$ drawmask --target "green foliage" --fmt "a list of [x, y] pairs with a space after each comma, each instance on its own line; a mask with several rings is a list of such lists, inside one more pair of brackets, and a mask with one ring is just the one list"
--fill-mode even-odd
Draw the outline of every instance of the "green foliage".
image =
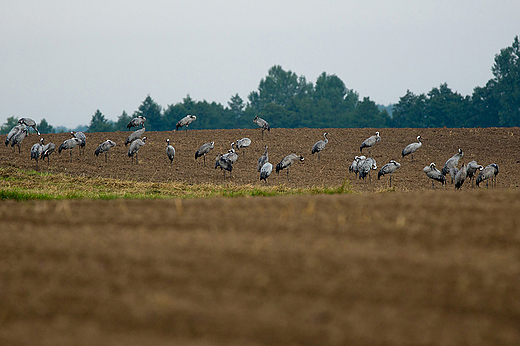
[[520, 126], [520, 44], [518, 36], [516, 36], [511, 47], [504, 48], [495, 58], [495, 62], [492, 68], [493, 76], [494, 74], [493, 95], [494, 101], [496, 102], [498, 119], [500, 126]]
[[49, 124], [48, 123], [44, 117], [37, 126], [37, 127], [41, 134], [55, 133], [54, 127]]
[[[313, 84], [290, 70], [285, 70], [279, 65], [275, 65], [270, 68], [266, 77], [261, 79], [257, 90], [250, 93], [246, 102], [238, 94], [232, 95], [226, 106], [219, 103], [193, 100], [188, 94], [181, 102], [169, 105], [164, 109], [148, 95], [131, 117], [125, 111], [118, 117], [116, 122], [109, 121], [98, 109], [92, 118], [87, 130], [91, 132], [127, 131], [126, 126], [132, 117], [141, 115], [147, 118], [146, 126], [149, 131], [172, 131], [179, 120], [189, 114], [197, 115], [197, 120], [190, 125], [190, 129], [257, 128], [252, 120], [257, 115], [268, 121], [272, 127], [290, 128], [301, 127], [327, 128], [362, 127], [415, 127], [473, 127], [520, 126], [520, 43], [517, 35], [510, 47], [503, 48], [496, 56], [492, 69], [494, 78], [490, 79], [485, 86], [475, 88], [471, 96], [464, 96], [450, 89], [447, 83], [432, 88], [429, 93], [416, 95], [409, 89], [395, 105], [381, 106], [365, 96], [361, 101], [358, 92], [347, 88], [346, 84], [337, 76], [323, 72]], [[41, 132], [65, 132], [69, 130], [61, 126], [54, 128], [43, 118], [38, 126]], [[12, 116], [0, 127], [0, 133], [5, 134], [17, 123], [18, 118]]]
[[131, 121], [132, 117], [129, 116], [126, 112], [127, 111], [123, 111], [121, 115], [119, 116], [117, 121], [114, 125], [115, 132], [116, 131], [126, 131], [128, 130], [127, 126], [130, 121]]
[[13, 127], [17, 125], [19, 118], [14, 116], [12, 116], [7, 118], [6, 123], [2, 124], [2, 125], [0, 128], [0, 134], [7, 134]]
[[135, 114], [135, 116], [143, 116], [147, 119], [146, 122], [146, 129], [153, 131], [158, 131], [165, 130], [164, 125], [162, 119], [162, 107], [159, 105], [148, 95], [141, 105], [139, 106], [138, 110]]
[[92, 117], [91, 121], [88, 127], [88, 132], [112, 132], [114, 131], [114, 127], [112, 123], [110, 123], [100, 111], [99, 108]]

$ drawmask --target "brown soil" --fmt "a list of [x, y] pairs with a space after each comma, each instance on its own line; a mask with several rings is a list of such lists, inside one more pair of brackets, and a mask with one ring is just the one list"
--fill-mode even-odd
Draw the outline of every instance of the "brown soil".
[[[69, 152], [51, 154], [50, 165], [40, 163], [37, 169], [42, 171], [61, 172], [77, 175], [146, 181], [179, 181], [191, 183], [207, 182], [240, 184], [260, 184], [256, 163], [259, 156], [263, 153], [264, 145], [268, 145], [270, 161], [275, 166], [284, 156], [293, 152], [305, 156], [305, 163], [293, 165], [289, 171], [289, 183], [285, 170], [278, 175], [274, 173], [269, 179], [269, 184], [285, 184], [290, 187], [327, 186], [340, 186], [347, 177], [353, 188], [360, 191], [375, 191], [388, 187], [388, 176], [377, 181], [377, 171], [372, 172], [372, 183], [366, 185], [347, 170], [355, 155], [359, 155], [359, 146], [364, 139], [375, 133], [376, 129], [272, 129], [270, 133], [266, 133], [262, 142], [260, 129], [212, 130], [189, 131], [186, 139], [184, 131], [152, 132], [144, 134], [148, 137], [147, 144], [139, 151], [139, 164], [133, 166], [123, 143], [130, 132], [102, 133], [88, 134], [85, 156], [78, 156], [78, 147], [73, 150], [73, 163], [69, 162]], [[380, 129], [382, 140], [372, 148], [372, 155], [376, 160], [379, 168], [393, 158], [403, 165], [393, 176], [393, 185], [396, 189], [405, 191], [431, 188], [431, 183], [421, 170], [434, 161], [440, 170], [445, 161], [462, 148], [465, 156], [458, 165], [474, 160], [485, 166], [493, 162], [499, 164], [498, 186], [504, 188], [515, 187], [519, 184], [520, 154], [520, 128], [500, 128], [482, 129]], [[214, 170], [215, 158], [219, 152], [225, 153], [230, 147], [230, 142], [247, 136], [253, 140], [251, 146], [245, 149], [245, 158], [240, 150], [240, 158], [234, 167], [232, 179], [224, 178], [220, 170]], [[33, 134], [26, 138], [22, 145], [22, 155], [13, 149], [0, 145], [0, 166], [12, 165], [16, 167], [36, 169], [36, 163], [30, 160], [30, 147], [39, 139]], [[109, 161], [105, 165], [104, 158], [93, 155], [97, 145], [108, 138], [114, 140], [118, 145], [109, 152]], [[410, 157], [401, 158], [401, 150], [408, 144], [415, 141], [419, 133], [423, 139], [423, 146], [415, 153], [413, 165]], [[319, 164], [317, 154], [311, 155], [312, 144], [323, 138], [324, 131], [330, 132], [328, 144], [323, 152]], [[199, 146], [209, 141], [215, 141], [215, 148], [207, 155], [205, 168], [202, 158], [195, 160], [194, 155]], [[58, 146], [71, 135], [66, 133], [45, 135], [46, 142], [53, 141]], [[176, 149], [176, 157], [171, 167], [165, 151], [167, 137]], [[0, 142], [4, 142], [6, 136], [0, 136]], [[363, 153], [369, 156], [366, 147]]]
[[[469, 129], [393, 130], [381, 130], [383, 140], [372, 149], [379, 166], [394, 157], [404, 165], [394, 176], [397, 193], [370, 193], [351, 195], [290, 196], [262, 198], [234, 198], [139, 200], [0, 201], [0, 345], [436, 345], [519, 345], [520, 337], [520, 192], [517, 188], [519, 152], [518, 129]], [[107, 134], [90, 134], [86, 156], [78, 157], [76, 148], [71, 165], [68, 153], [51, 156], [50, 168], [41, 163], [39, 169], [75, 174], [150, 181], [223, 182], [223, 176], [213, 170], [213, 157], [233, 140], [247, 136], [253, 139], [252, 147], [246, 149], [246, 161], [240, 156], [232, 180], [236, 184], [257, 182], [256, 160], [263, 150], [259, 130], [234, 130], [226, 131], [190, 131], [186, 140], [183, 133], [151, 133], [135, 167], [124, 154], [124, 132], [107, 135], [118, 143], [106, 164], [91, 153]], [[348, 167], [362, 140], [372, 134], [374, 130], [329, 130], [331, 137], [319, 164], [309, 149], [325, 130], [291, 130], [273, 129], [268, 136], [271, 160], [275, 165], [287, 152], [309, 152], [305, 163], [291, 168], [289, 186], [338, 185], [349, 175]], [[441, 166], [460, 146], [465, 152], [464, 162], [474, 159], [483, 164], [499, 163], [498, 189], [473, 189], [469, 183], [458, 192], [451, 186], [433, 191], [421, 168], [433, 161]], [[22, 155], [0, 148], [1, 166], [36, 167], [28, 158], [28, 150], [36, 138], [33, 134], [24, 143]], [[220, 139], [205, 168], [192, 156], [201, 143]], [[400, 150], [420, 133], [425, 140], [412, 165], [409, 158], [400, 159]], [[165, 140], [168, 135], [179, 153], [171, 169], [165, 155]], [[387, 187], [388, 179], [365, 185], [351, 179], [355, 190], [372, 191]], [[285, 174], [271, 176], [270, 184], [287, 183]], [[69, 136], [63, 134], [48, 136], [57, 144]]]

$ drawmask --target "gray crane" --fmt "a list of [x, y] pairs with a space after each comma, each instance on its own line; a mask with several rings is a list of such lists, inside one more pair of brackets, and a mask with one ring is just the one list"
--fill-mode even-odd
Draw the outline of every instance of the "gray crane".
[[72, 131], [71, 130], [71, 135], [76, 138], [80, 139], [80, 143], [78, 146], [80, 156], [81, 154], [82, 148], [83, 150], [83, 154], [84, 154], [86, 143], [86, 136], [83, 132], [79, 131], [78, 132]]
[[366, 147], [370, 148], [369, 149], [369, 157], [371, 154], [371, 147], [381, 140], [381, 138], [379, 132], [376, 132], [375, 135], [371, 136], [363, 141], [361, 144], [360, 148], [360, 152], [362, 152], [362, 149]]
[[461, 169], [456, 173], [454, 180], [456, 189], [460, 189], [462, 186], [464, 182], [467, 177], [467, 167], [466, 165], [462, 165]]
[[244, 148], [249, 147], [251, 143], [251, 139], [247, 138], [243, 138], [239, 140], [236, 140], [236, 145], [237, 149], [243, 148], [242, 149], [242, 150], [244, 158], [245, 158], [245, 153]]
[[107, 164], [107, 157], [108, 151], [112, 148], [116, 146], [116, 143], [113, 141], [109, 139], [107, 139], [107, 140], [101, 143], [96, 149], [94, 153], [98, 157], [100, 153], [104, 153], [105, 155], [105, 161]]
[[367, 175], [369, 177], [369, 181], [371, 182], [371, 178], [370, 173], [371, 170], [376, 170], [377, 168], [376, 160], [374, 158], [370, 157], [366, 159], [359, 162], [358, 165], [359, 175], [359, 179], [363, 179], [366, 184], [366, 179]]
[[195, 155], [195, 159], [202, 156], [204, 160], [204, 167], [205, 165], [205, 157], [207, 153], [209, 153], [210, 150], [214, 149], [214, 142], [209, 142], [204, 144], [196, 151]]
[[133, 127], [138, 128], [141, 124], [144, 128], [144, 123], [146, 120], [147, 119], [143, 116], [139, 115], [139, 116], [132, 118], [128, 124], [127, 123], [127, 128], [129, 129]]
[[25, 118], [20, 118], [18, 121], [19, 124], [23, 124], [29, 127], [32, 127], [37, 133], [39, 137], [41, 135], [39, 131], [36, 126], [36, 122], [34, 120], [30, 118], [24, 117]]
[[125, 141], [125, 146], [140, 138], [144, 134], [145, 130], [144, 124], [143, 127], [140, 129], [133, 132], [129, 135]]
[[455, 178], [459, 171], [460, 170], [456, 167], [451, 167], [449, 172], [451, 179], [452, 183], [454, 182]]
[[355, 173], [357, 179], [358, 176], [359, 170], [359, 165], [360, 161], [363, 161], [367, 158], [364, 156], [355, 156], [354, 160], [349, 167], [349, 172], [351, 172]]
[[220, 155], [223, 157], [222, 158], [226, 159], [233, 165], [237, 162], [238, 158], [238, 153], [237, 155], [234, 149], [235, 142], [234, 142], [232, 143], [231, 144], [231, 149], [225, 154], [220, 154], [219, 156], [217, 156], [215, 163], [215, 169], [219, 167], [220, 167], [220, 156]]
[[269, 146], [265, 145], [264, 153], [259, 158], [257, 162], [257, 171], [260, 172], [263, 165], [269, 160], [268, 155], [268, 147]]
[[232, 162], [230, 163], [234, 164], [236, 163], [238, 159], [238, 155], [235, 150], [234, 148], [234, 144], [236, 143], [232, 143], [232, 147], [226, 154], [222, 155], [226, 157]]
[[216, 159], [215, 166], [216, 170], [219, 166], [224, 173], [224, 180], [225, 178], [225, 172], [228, 171], [230, 172], [230, 179], [231, 177], [233, 166], [233, 164], [230, 159], [221, 153], [220, 152]]
[[486, 187], [488, 187], [488, 182], [487, 180], [491, 178], [492, 182], [492, 187], [493, 185], [493, 179], [496, 187], [496, 177], [499, 172], [499, 168], [497, 164], [496, 163], [492, 163], [484, 168], [479, 174], [476, 180], [476, 185], [479, 186], [482, 181], [486, 180]]
[[17, 145], [19, 150], [19, 153], [21, 153], [21, 144], [23, 140], [24, 140], [28, 133], [28, 129], [29, 128], [25, 127], [23, 129], [18, 132], [12, 137], [10, 141], [11, 143], [11, 147], [14, 147], [14, 145]]
[[15, 135], [24, 129], [28, 128], [27, 127], [26, 125], [18, 123], [18, 124], [13, 127], [9, 132], [6, 137], [5, 144], [7, 146]]
[[267, 178], [271, 175], [273, 166], [271, 163], [267, 162], [265, 163], [264, 163], [260, 170], [260, 181], [263, 180], [264, 180], [267, 185]]
[[390, 174], [390, 186], [391, 188], [392, 177], [393, 173], [402, 166], [402, 165], [394, 160], [390, 160], [390, 162], [386, 164], [382, 167], [378, 173], [378, 179], [379, 181], [380, 177], [386, 175], [386, 174]]
[[58, 149], [58, 153], [61, 154], [61, 151], [64, 150], [70, 150], [70, 162], [72, 162], [72, 150], [73, 148], [81, 143], [81, 140], [77, 138], [73, 137], [64, 141], [59, 147]]
[[287, 169], [287, 180], [289, 180], [289, 168], [294, 162], [298, 160], [301, 162], [305, 161], [303, 156], [292, 153], [286, 156], [277, 164], [276, 168], [276, 172], [278, 175], [280, 171], [284, 169]]
[[49, 156], [54, 152], [56, 147], [54, 143], [50, 142], [52, 143], [45, 144], [42, 149], [41, 158], [44, 161], [46, 157], [48, 160], [48, 165], [50, 164], [50, 160]]
[[265, 130], [268, 130], [266, 131], [270, 132], [270, 126], [267, 121], [257, 116], [254, 117], [253, 122], [257, 124], [261, 129], [262, 127], [262, 141], [263, 139], [263, 135]]
[[137, 139], [133, 141], [130, 145], [128, 152], [128, 156], [131, 157], [132, 161], [131, 161], [133, 165], [134, 156], [135, 154], [135, 158], [136, 166], [138, 163], [138, 153], [141, 147], [144, 146], [146, 141], [147, 137], [143, 137], [142, 139]]
[[311, 152], [311, 154], [318, 153], [318, 161], [320, 161], [320, 153], [325, 147], [328, 142], [327, 134], [328, 136], [329, 134], [330, 133], [326, 132], [322, 135], [324, 136], [324, 140], [317, 141], [313, 146]]
[[423, 172], [431, 179], [432, 179], [432, 188], [436, 188], [434, 186], [434, 181], [438, 181], [442, 183], [443, 187], [445, 185], [446, 181], [446, 179], [442, 172], [437, 169], [435, 163], [431, 163], [430, 165], [423, 168]]
[[167, 156], [170, 161], [171, 166], [172, 165], [174, 157], [175, 157], [175, 150], [173, 146], [171, 145], [170, 144], [170, 140], [168, 139], [166, 140], [167, 144], [166, 151]]
[[403, 158], [406, 156], [411, 154], [411, 161], [413, 164], [413, 156], [416, 151], [422, 146], [421, 137], [419, 134], [417, 137], [417, 142], [409, 144], [402, 150], [402, 156]]
[[472, 183], [472, 187], [473, 185], [473, 180], [475, 179], [475, 175], [477, 171], [482, 171], [484, 167], [483, 166], [478, 164], [477, 161], [473, 160], [474, 161], [470, 161], [467, 165], [467, 177]]
[[[441, 171], [442, 175], [446, 175], [451, 172], [450, 171], [452, 167], [456, 167], [457, 166], [459, 161], [463, 156], [464, 155], [462, 149], [459, 149], [458, 152], [446, 161]], [[452, 178], [452, 184], [453, 182], [453, 176]]]
[[179, 129], [180, 128], [185, 126], [185, 130], [186, 136], [187, 138], [187, 131], [190, 124], [198, 118], [194, 115], [187, 115], [177, 122], [176, 127], [177, 132]]
[[36, 162], [37, 167], [38, 165], [38, 159], [39, 159], [41, 154], [42, 154], [43, 149], [43, 145], [44, 139], [40, 137], [40, 141], [34, 144], [31, 148], [31, 161], [33, 158]]

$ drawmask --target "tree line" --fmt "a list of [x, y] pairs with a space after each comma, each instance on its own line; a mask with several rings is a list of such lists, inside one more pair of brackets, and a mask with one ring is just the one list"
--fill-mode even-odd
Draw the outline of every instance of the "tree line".
[[[132, 117], [141, 115], [147, 118], [146, 129], [154, 131], [174, 130], [176, 122], [188, 114], [197, 115], [197, 120], [189, 127], [193, 129], [213, 129], [252, 128], [256, 126], [251, 120], [257, 115], [267, 120], [273, 127], [288, 128], [309, 127], [313, 128], [408, 127], [501, 127], [520, 126], [520, 43], [517, 35], [511, 46], [503, 49], [496, 55], [492, 69], [493, 76], [484, 87], [475, 87], [472, 95], [464, 96], [454, 91], [445, 83], [425, 94], [415, 94], [409, 90], [400, 98], [398, 103], [387, 106], [378, 105], [368, 97], [360, 98], [358, 92], [347, 88], [344, 82], [337, 76], [323, 72], [314, 83], [307, 81], [305, 77], [276, 65], [270, 68], [267, 76], [260, 81], [258, 90], [251, 92], [245, 101], [237, 94], [233, 95], [225, 106], [219, 103], [193, 100], [188, 94], [181, 102], [161, 107], [149, 94], [135, 112], [131, 116], [125, 111], [114, 121], [108, 119], [98, 109], [92, 116], [86, 130], [90, 132], [107, 132], [127, 130], [126, 126]], [[54, 128], [43, 118], [38, 126], [41, 133], [58, 132], [64, 128]], [[6, 133], [18, 119], [12, 116], [0, 129], [0, 133]]]

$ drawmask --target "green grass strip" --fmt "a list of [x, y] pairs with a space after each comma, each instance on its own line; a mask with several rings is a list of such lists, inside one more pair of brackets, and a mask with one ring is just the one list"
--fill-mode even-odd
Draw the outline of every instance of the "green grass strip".
[[0, 168], [0, 200], [15, 200], [19, 201], [59, 199], [100, 199], [107, 200], [119, 198], [132, 199], [187, 198], [236, 197], [266, 197], [286, 195], [344, 194], [353, 193], [348, 179], [340, 187], [316, 186], [305, 188], [289, 188], [284, 185], [262, 186], [248, 184], [242, 185], [227, 184], [223, 185], [206, 183], [202, 184], [193, 184], [174, 182], [166, 182], [162, 183], [129, 181], [106, 178], [98, 178], [83, 176], [72, 176], [61, 173], [41, 173], [31, 170], [23, 170], [13, 167]]

